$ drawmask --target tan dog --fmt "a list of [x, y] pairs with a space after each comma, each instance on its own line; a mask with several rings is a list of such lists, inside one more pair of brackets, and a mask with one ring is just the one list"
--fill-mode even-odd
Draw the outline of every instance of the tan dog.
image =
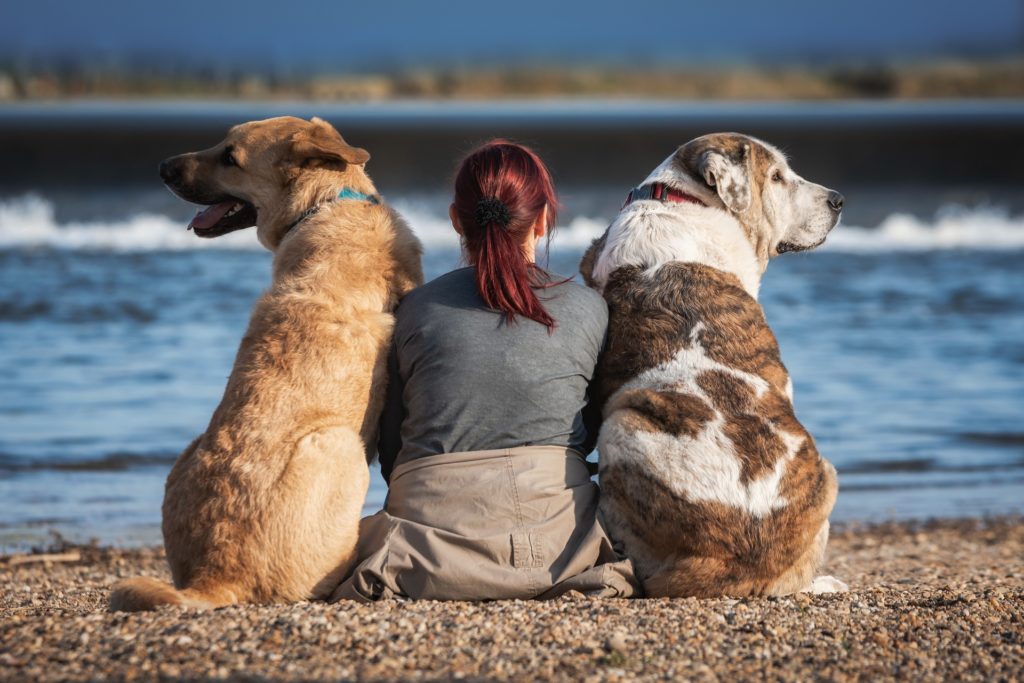
[[843, 196], [795, 175], [778, 149], [737, 133], [701, 137], [679, 148], [636, 189], [606, 233], [591, 246], [580, 265], [586, 282], [604, 293], [610, 312], [608, 345], [597, 370], [598, 400], [603, 402], [604, 422], [599, 436], [601, 512], [610, 534], [623, 545], [651, 597], [780, 595], [803, 590], [845, 590], [845, 585], [831, 577], [813, 577], [822, 562], [837, 488], [835, 469], [818, 454], [813, 439], [793, 414], [791, 383], [756, 297], [760, 280], [771, 256], [817, 247], [839, 220]]
[[421, 245], [398, 214], [380, 202], [363, 166], [370, 155], [350, 145], [325, 121], [285, 117], [237, 125], [219, 145], [204, 151], [170, 158], [161, 164], [161, 175], [171, 190], [187, 201], [209, 205], [190, 224], [199, 236], [212, 237], [256, 224], [259, 241], [274, 253], [272, 285], [256, 304], [222, 400], [207, 429], [179, 458], [168, 477], [163, 508], [163, 534], [174, 586], [150, 577], [119, 582], [110, 599], [111, 609], [138, 610], [169, 603], [208, 608], [240, 602], [268, 603], [326, 597], [352, 565], [360, 515], [369, 481], [367, 460], [383, 398], [386, 351], [393, 325], [392, 311], [403, 294], [422, 282]]

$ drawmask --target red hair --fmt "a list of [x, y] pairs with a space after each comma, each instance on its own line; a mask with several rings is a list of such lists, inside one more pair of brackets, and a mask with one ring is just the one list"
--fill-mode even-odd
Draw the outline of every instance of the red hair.
[[[553, 329], [556, 323], [544, 307], [532, 287], [547, 287], [549, 279], [545, 271], [529, 261], [523, 247], [541, 213], [545, 211], [549, 237], [556, 220], [557, 200], [549, 171], [536, 153], [526, 147], [506, 140], [496, 139], [478, 148], [465, 158], [456, 175], [453, 205], [459, 221], [471, 265], [475, 266], [477, 286], [486, 306], [505, 313], [511, 323], [520, 315]], [[505, 210], [493, 211], [495, 202], [486, 200], [498, 200]], [[493, 210], [480, 212], [481, 202]]]

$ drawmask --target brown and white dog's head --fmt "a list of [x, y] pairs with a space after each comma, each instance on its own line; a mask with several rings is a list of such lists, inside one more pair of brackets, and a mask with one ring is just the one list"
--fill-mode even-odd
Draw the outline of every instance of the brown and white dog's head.
[[769, 258], [781, 253], [811, 249], [824, 242], [830, 230], [838, 223], [843, 205], [843, 196], [838, 192], [806, 180], [791, 169], [785, 156], [775, 147], [754, 138], [734, 133], [722, 133], [703, 136], [683, 145], [667, 162], [669, 175], [687, 174], [691, 178], [698, 178], [714, 191], [720, 205], [734, 215], [747, 231], [759, 257], [763, 254]]
[[330, 124], [316, 117], [309, 121], [293, 117], [279, 117], [240, 124], [230, 129], [225, 139], [210, 149], [170, 157], [160, 164], [160, 175], [169, 189], [184, 200], [206, 206], [192, 220], [190, 226], [199, 237], [211, 238], [256, 225], [259, 242], [274, 251], [289, 227], [311, 207], [329, 198], [345, 182], [360, 191], [370, 182], [361, 169], [370, 157], [365, 150], [350, 146]]
[[[637, 202], [625, 207], [603, 236], [594, 242], [581, 264], [581, 272], [588, 284], [601, 288], [612, 270], [625, 264], [654, 268], [670, 260], [698, 260], [728, 270], [740, 260], [730, 259], [728, 252], [749, 252], [757, 264], [757, 273], [749, 276], [758, 279], [769, 259], [781, 253], [811, 249], [823, 243], [831, 229], [838, 223], [844, 202], [841, 193], [803, 179], [791, 169], [783, 153], [769, 144], [738, 133], [719, 133], [702, 136], [681, 146], [648, 176], [643, 185], [659, 183], [699, 198], [707, 207], [728, 214], [708, 215], [707, 209], [691, 203], [640, 207], [654, 202]], [[729, 233], [738, 223], [742, 231], [741, 245]], [[639, 222], [629, 212], [645, 215]], [[693, 240], [703, 241], [702, 246], [694, 247]]]

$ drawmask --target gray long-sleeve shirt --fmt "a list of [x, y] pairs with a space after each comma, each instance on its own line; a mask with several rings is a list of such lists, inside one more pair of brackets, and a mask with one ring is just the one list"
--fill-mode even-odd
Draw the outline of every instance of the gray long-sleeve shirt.
[[595, 409], [588, 410], [588, 387], [605, 338], [608, 313], [602, 296], [572, 281], [534, 290], [558, 325], [552, 333], [539, 323], [519, 317], [509, 325], [502, 314], [486, 307], [476, 289], [474, 268], [463, 268], [439, 277], [408, 294], [397, 309], [395, 331], [389, 358], [389, 379], [386, 401], [380, 424], [378, 452], [384, 478], [388, 481], [394, 466], [416, 458], [443, 453], [509, 448], [527, 445], [554, 445], [574, 448], [586, 454], [593, 450], [600, 418]]

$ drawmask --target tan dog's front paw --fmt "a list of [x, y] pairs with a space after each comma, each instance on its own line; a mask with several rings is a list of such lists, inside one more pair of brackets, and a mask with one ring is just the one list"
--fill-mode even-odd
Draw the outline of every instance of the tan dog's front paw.
[[829, 575], [815, 577], [811, 582], [802, 592], [815, 594], [832, 593], [841, 593], [849, 591], [849, 586], [845, 583], [834, 577]]

